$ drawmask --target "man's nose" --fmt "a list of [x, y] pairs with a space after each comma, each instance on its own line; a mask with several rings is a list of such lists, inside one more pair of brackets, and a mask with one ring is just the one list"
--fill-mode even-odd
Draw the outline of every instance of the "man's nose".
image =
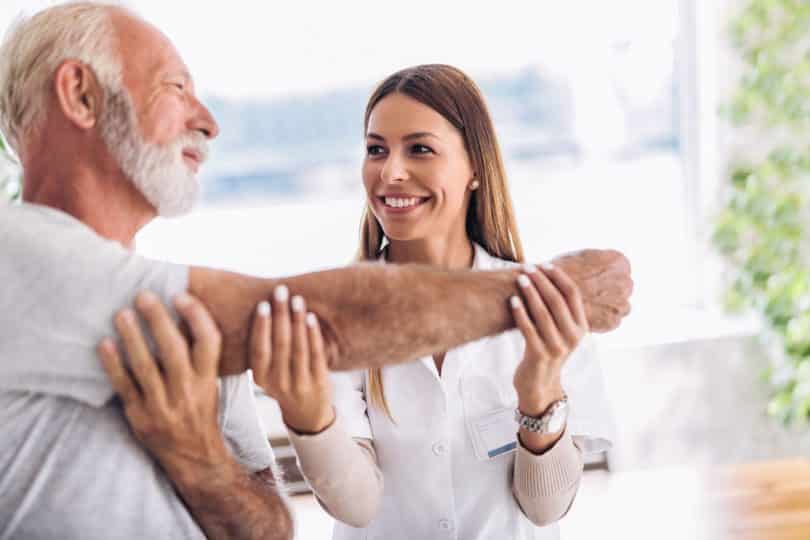
[[217, 137], [219, 133], [219, 126], [208, 109], [195, 97], [193, 97], [195, 110], [190, 122], [190, 129], [201, 133], [208, 139], [213, 139]]

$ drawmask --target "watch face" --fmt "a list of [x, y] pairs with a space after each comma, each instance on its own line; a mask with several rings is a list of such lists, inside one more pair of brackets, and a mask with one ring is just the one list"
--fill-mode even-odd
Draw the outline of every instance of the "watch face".
[[568, 408], [567, 404], [563, 404], [554, 410], [549, 420], [547, 429], [549, 433], [556, 433], [560, 431], [564, 428], [568, 414]]

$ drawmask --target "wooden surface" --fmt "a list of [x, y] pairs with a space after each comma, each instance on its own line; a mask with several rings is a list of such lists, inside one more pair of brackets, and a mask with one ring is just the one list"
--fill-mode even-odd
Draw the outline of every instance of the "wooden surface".
[[598, 472], [588, 473], [573, 508], [562, 524], [563, 540], [572, 540], [590, 538], [611, 539], [766, 540], [810, 540], [810, 460], [798, 459], [778, 462], [763, 462], [698, 471], [677, 469], [608, 473]]

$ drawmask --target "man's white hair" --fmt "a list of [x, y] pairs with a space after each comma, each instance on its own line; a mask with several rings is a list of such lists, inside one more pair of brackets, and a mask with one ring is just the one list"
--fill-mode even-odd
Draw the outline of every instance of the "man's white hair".
[[19, 18], [7, 32], [0, 47], [0, 128], [12, 148], [19, 155], [24, 137], [38, 129], [44, 121], [47, 98], [57, 68], [66, 60], [77, 60], [89, 66], [106, 94], [120, 90], [122, 83], [122, 71], [117, 44], [117, 37], [110, 16], [110, 8], [118, 5], [114, 2], [82, 1], [71, 2], [46, 9], [32, 16]]

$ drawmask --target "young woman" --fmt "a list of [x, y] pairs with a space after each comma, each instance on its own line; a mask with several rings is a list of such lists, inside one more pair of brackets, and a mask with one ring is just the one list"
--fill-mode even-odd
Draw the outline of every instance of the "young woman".
[[[560, 537], [555, 523], [570, 509], [582, 474], [584, 452], [604, 449], [609, 424], [598, 362], [582, 343], [588, 331], [582, 302], [574, 284], [558, 269], [526, 267], [519, 280], [521, 296], [510, 299], [518, 329], [414, 362], [365, 372], [328, 375], [316, 318], [307, 314], [304, 300], [279, 289], [272, 306], [260, 304], [253, 331], [253, 366], [263, 365], [274, 372], [269, 392], [279, 403], [303, 472], [323, 506], [337, 519], [334, 539], [498, 538], [547, 539]], [[484, 100], [474, 83], [458, 69], [442, 65], [423, 65], [401, 71], [386, 79], [371, 96], [365, 115], [366, 156], [362, 172], [368, 203], [363, 223], [360, 259], [389, 264], [421, 263], [456, 269], [490, 270], [520, 264], [523, 256], [496, 137]]]

